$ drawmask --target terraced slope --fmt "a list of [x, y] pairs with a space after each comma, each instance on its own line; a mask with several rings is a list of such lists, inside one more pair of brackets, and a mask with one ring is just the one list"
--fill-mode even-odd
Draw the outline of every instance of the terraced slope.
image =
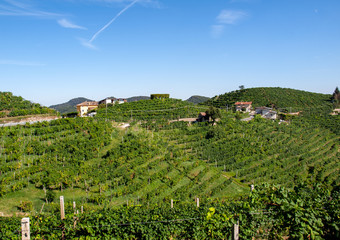
[[113, 122], [90, 118], [66, 119], [45, 123], [0, 129], [0, 209], [4, 208], [13, 212], [23, 199], [34, 201], [36, 210], [42, 207], [45, 197], [45, 190], [50, 190], [58, 195], [67, 194], [79, 202], [88, 202], [95, 205], [104, 204], [115, 206], [130, 202], [148, 204], [154, 204], [172, 199], [191, 202], [194, 197], [209, 198], [227, 198], [239, 196], [249, 191], [249, 184], [267, 182], [293, 186], [302, 180], [324, 182], [331, 186], [340, 186], [339, 157], [339, 137], [328, 129], [315, 127], [315, 125], [302, 119], [295, 119], [289, 123], [285, 123], [257, 118], [249, 122], [237, 121], [234, 114], [224, 113], [222, 119], [215, 125], [203, 123], [171, 122], [164, 119], [134, 123], [130, 129], [120, 130], [113, 128]]
[[166, 120], [172, 119], [187, 118], [196, 118], [199, 112], [206, 110], [207, 107], [197, 106], [192, 103], [176, 99], [155, 99], [151, 100], [143, 100], [116, 105], [106, 107], [104, 106], [97, 111], [97, 118], [103, 118], [112, 120], [116, 121], [120, 121], [143, 120], [157, 120], [161, 119]]
[[250, 88], [242, 90], [238, 90], [227, 93], [213, 97], [212, 99], [204, 103], [205, 104], [223, 108], [234, 106], [235, 102], [242, 101], [249, 101], [253, 102], [253, 107], [265, 106], [272, 107], [279, 109], [283, 111], [291, 112], [304, 111], [309, 113], [312, 112], [331, 112], [332, 105], [331, 101], [331, 94], [325, 94], [315, 93], [304, 91], [286, 88], [272, 87], [262, 87], [260, 88]]
[[339, 143], [340, 137], [326, 129], [320, 128], [315, 128], [315, 124], [309, 124], [308, 122], [294, 121], [289, 124], [257, 119], [254, 121], [246, 122], [236, 121], [231, 117], [223, 120], [218, 126], [208, 128], [201, 131], [194, 131], [183, 128], [182, 130], [184, 138], [178, 142], [190, 150], [186, 153], [195, 155], [212, 166], [214, 166], [226, 172], [227, 175], [236, 177], [247, 184], [264, 182], [275, 183], [291, 186], [300, 180], [313, 179], [319, 181], [324, 181], [331, 185], [339, 185], [340, 181], [340, 160]]
[[11, 117], [42, 114], [55, 114], [55, 111], [46, 107], [44, 107], [39, 104], [28, 101], [19, 96], [15, 96], [10, 92], [0, 92], [0, 118]]

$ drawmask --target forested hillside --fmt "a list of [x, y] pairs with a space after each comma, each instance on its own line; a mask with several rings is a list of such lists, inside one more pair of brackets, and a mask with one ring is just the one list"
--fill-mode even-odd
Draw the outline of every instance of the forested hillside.
[[94, 101], [89, 99], [81, 97], [79, 97], [77, 98], [71, 99], [71, 100], [65, 103], [55, 105], [51, 105], [50, 108], [54, 109], [61, 113], [61, 114], [73, 112], [76, 112], [77, 110], [76, 105], [86, 101]]
[[292, 89], [287, 88], [271, 87], [263, 87], [259, 88], [251, 88], [240, 90], [238, 90], [227, 93], [213, 97], [212, 99], [204, 103], [205, 104], [223, 108], [230, 108], [234, 106], [235, 102], [242, 101], [251, 101], [254, 108], [255, 107], [263, 106], [272, 107], [283, 111], [290, 112], [304, 111], [307, 113], [313, 112], [313, 111], [330, 113], [332, 107], [331, 98], [331, 94], [325, 94], [315, 93]]
[[28, 101], [19, 96], [15, 96], [10, 92], [0, 92], [0, 118], [9, 117], [13, 117], [29, 115], [46, 114], [55, 113], [53, 110], [46, 107], [44, 107], [39, 104]]
[[208, 101], [210, 98], [202, 96], [196, 95], [194, 95], [192, 96], [185, 101], [190, 102], [196, 104], [202, 103]]

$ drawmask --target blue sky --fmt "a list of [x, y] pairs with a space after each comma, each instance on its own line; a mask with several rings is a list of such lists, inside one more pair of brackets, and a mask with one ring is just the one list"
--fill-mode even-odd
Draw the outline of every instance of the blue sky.
[[210, 97], [237, 89], [241, 85], [248, 87], [285, 87], [321, 93], [332, 93], [340, 81], [340, 0], [47, 0], [0, 0], [0, 91], [10, 91], [27, 99], [47, 106], [65, 102], [75, 97], [86, 97], [97, 101], [109, 96], [126, 97], [156, 93], [170, 93], [171, 97], [185, 99], [193, 95], [201, 95]]

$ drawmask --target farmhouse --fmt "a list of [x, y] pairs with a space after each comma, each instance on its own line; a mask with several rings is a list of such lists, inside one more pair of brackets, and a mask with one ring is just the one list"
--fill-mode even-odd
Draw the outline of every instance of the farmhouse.
[[105, 99], [104, 99], [100, 101], [99, 100], [99, 105], [102, 104], [117, 104], [115, 103], [121, 104], [127, 102], [127, 100], [122, 98], [117, 98], [119, 99], [111, 97], [110, 97]]
[[77, 109], [78, 115], [82, 117], [84, 116], [90, 111], [98, 108], [98, 102], [94, 102], [86, 101], [77, 105]]
[[255, 109], [255, 113], [258, 114], [262, 114], [260, 115], [264, 118], [271, 119], [275, 120], [277, 117], [277, 112], [272, 110], [272, 108], [266, 107], [256, 107]]
[[251, 111], [252, 103], [253, 102], [237, 102], [235, 103], [236, 111], [240, 111], [249, 112]]

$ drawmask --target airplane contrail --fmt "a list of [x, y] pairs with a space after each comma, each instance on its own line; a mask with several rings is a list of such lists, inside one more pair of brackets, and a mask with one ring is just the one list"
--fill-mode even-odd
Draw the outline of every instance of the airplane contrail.
[[128, 5], [122, 10], [110, 21], [103, 27], [95, 33], [89, 41], [89, 43], [91, 43], [96, 39], [98, 35], [108, 27], [122, 14], [136, 3], [140, 0], [135, 0]]

